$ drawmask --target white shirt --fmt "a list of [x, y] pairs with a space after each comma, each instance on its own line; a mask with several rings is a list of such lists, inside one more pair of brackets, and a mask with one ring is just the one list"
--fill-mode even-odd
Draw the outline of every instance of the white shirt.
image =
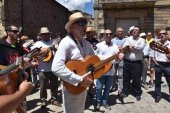
[[142, 60], [143, 56], [143, 49], [145, 45], [145, 40], [144, 39], [139, 37], [135, 39], [134, 40], [133, 36], [129, 36], [131, 37], [126, 38], [126, 41], [123, 45], [123, 47], [130, 46], [128, 45], [133, 46], [134, 46], [134, 49], [136, 50], [132, 51], [131, 51], [125, 54], [124, 58], [130, 60], [131, 61], [135, 61]]
[[[158, 62], [170, 62], [170, 60], [168, 60], [167, 56], [166, 56], [166, 54], [163, 53], [160, 53], [160, 52], [156, 51], [155, 50], [151, 49], [149, 56], [152, 57], [156, 59], [156, 61], [158, 61]], [[166, 41], [163, 46], [169, 47], [168, 48], [170, 48], [170, 41]], [[167, 46], [166, 45], [167, 45]]]
[[91, 47], [90, 43], [88, 42], [84, 39], [82, 39], [83, 47], [79, 44], [81, 43], [76, 44], [71, 37], [67, 36], [66, 37], [62, 39], [60, 43], [57, 51], [54, 57], [52, 65], [52, 70], [54, 74], [58, 76], [63, 80], [67, 82], [76, 86], [79, 83], [83, 80], [82, 77], [76, 74], [67, 68], [65, 65], [68, 61], [73, 60], [82, 60], [88, 55], [93, 55], [94, 53], [93, 49]]
[[143, 52], [144, 56], [149, 56], [150, 49], [150, 45], [147, 43], [145, 43], [145, 48], [144, 46]]
[[[96, 45], [97, 47], [96, 52], [95, 50], [96, 55], [101, 59], [99, 60], [104, 60], [118, 53], [119, 51], [119, 49], [117, 45], [112, 43], [111, 41], [111, 44], [108, 46], [105, 41], [103, 41], [101, 42]], [[112, 68], [106, 73], [103, 75], [112, 75], [113, 76], [115, 72], [115, 69], [113, 65]]]
[[[47, 62], [41, 61], [39, 61], [38, 70], [38, 71], [47, 72], [51, 72], [51, 70], [52, 60], [51, 60]], [[40, 48], [38, 47], [46, 48], [50, 47], [52, 45], [53, 41], [52, 40], [46, 41], [48, 42], [41, 40], [39, 41], [38, 41], [31, 47], [31, 51], [32, 50], [37, 47]]]

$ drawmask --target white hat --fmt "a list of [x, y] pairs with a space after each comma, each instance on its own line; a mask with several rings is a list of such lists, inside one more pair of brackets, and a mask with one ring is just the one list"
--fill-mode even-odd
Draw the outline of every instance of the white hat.
[[100, 29], [100, 34], [104, 34], [105, 29], [104, 31], [104, 29]]
[[40, 34], [49, 33], [53, 33], [49, 31], [48, 27], [42, 27], [40, 30]]
[[130, 34], [130, 33], [135, 27], [136, 26], [131, 26], [129, 29], [128, 33]]
[[132, 30], [136, 30], [134, 29], [139, 30], [139, 28], [135, 26], [131, 26], [129, 29], [128, 33], [130, 34], [132, 31]]
[[81, 12], [75, 12], [77, 13], [73, 13], [71, 16], [70, 14], [69, 21], [66, 23], [65, 28], [68, 32], [70, 29], [70, 27], [73, 23], [77, 21], [77, 20], [84, 19], [88, 21], [88, 18], [84, 16]]
[[146, 35], [146, 33], [144, 32], [142, 33], [140, 33], [139, 37], [147, 36]]

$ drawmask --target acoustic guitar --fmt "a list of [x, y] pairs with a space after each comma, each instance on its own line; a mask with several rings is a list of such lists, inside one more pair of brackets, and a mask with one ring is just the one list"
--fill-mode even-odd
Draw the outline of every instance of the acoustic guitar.
[[53, 57], [54, 56], [53, 51], [54, 53], [57, 49], [56, 50], [55, 46], [58, 42], [58, 40], [54, 40], [51, 46], [47, 48], [43, 48], [41, 49], [42, 53], [41, 51], [39, 56], [41, 56], [41, 60], [45, 62], [49, 62]]
[[[17, 91], [20, 84], [25, 78], [23, 74], [20, 74], [23, 72], [18, 70], [17, 71], [13, 71], [15, 70], [21, 66], [22, 66], [23, 62], [23, 58], [21, 57], [20, 57], [15, 60], [17, 61], [12, 64], [8, 66], [4, 66], [0, 65], [0, 70], [1, 68], [0, 73], [0, 95], [12, 94], [16, 92]], [[33, 50], [28, 54], [26, 55], [31, 58], [32, 58], [37, 55], [40, 50], [40, 48], [36, 48]], [[16, 108], [17, 113], [23, 113], [23, 108], [21, 104]], [[30, 62], [29, 64], [25, 64], [22, 68], [26, 69], [31, 66]]]
[[[167, 47], [162, 45], [163, 44], [153, 41], [150, 43], [150, 48], [161, 53], [168, 54], [170, 54], [170, 48]], [[170, 59], [169, 57], [168, 59]]]
[[[83, 78], [86, 77], [90, 78], [92, 80], [100, 78], [103, 74], [110, 70], [110, 66], [106, 67], [104, 66], [113, 60], [118, 60], [119, 53], [117, 54], [116, 54], [106, 59], [101, 61], [98, 56], [94, 55], [86, 56], [84, 60], [85, 61], [73, 60], [69, 61], [66, 63], [66, 67], [68, 68], [76, 74], [82, 76]], [[81, 86], [80, 84], [77, 86], [75, 86], [67, 82], [63, 81], [63, 84], [69, 92], [75, 95], [79, 94], [85, 90], [86, 90], [86, 87]], [[122, 52], [127, 52], [125, 51], [129, 50], [129, 46], [128, 46], [124, 48], [123, 47]]]

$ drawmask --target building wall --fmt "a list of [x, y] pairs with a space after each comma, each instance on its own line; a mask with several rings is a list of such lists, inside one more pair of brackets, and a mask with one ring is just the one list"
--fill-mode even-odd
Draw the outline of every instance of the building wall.
[[[154, 21], [153, 20], [153, 9], [151, 8], [146, 8], [148, 9], [140, 8], [142, 9], [138, 9], [138, 11], [134, 11], [137, 9], [124, 9], [106, 10], [103, 12], [104, 18], [104, 24], [105, 22], [104, 26], [105, 28], [109, 28], [113, 30], [114, 32], [116, 29], [116, 19], [137, 19], [139, 21], [139, 25], [142, 32], [146, 32], [149, 31], [153, 32]], [[127, 31], [129, 30], [124, 30]]]
[[45, 26], [49, 27], [50, 31], [51, 31], [54, 33], [61, 32], [61, 34], [65, 35], [66, 33], [64, 27], [68, 19], [68, 17], [70, 13], [67, 9], [62, 6], [57, 2], [54, 0], [5, 0], [5, 26], [7, 26], [13, 24], [23, 28], [21, 33], [27, 35], [31, 38], [36, 38], [36, 36], [39, 32], [39, 29], [44, 26]]
[[154, 25], [155, 30], [157, 28], [166, 28], [170, 25], [169, 20], [170, 22], [170, 5], [169, 7], [161, 6], [155, 6], [154, 11], [154, 19], [155, 27]]
[[[154, 32], [154, 29], [159, 28], [167, 28], [167, 30], [170, 30], [170, 0], [95, 0], [94, 11], [95, 9], [95, 25], [97, 26], [96, 29], [98, 31], [103, 28], [110, 28], [114, 31], [115, 31], [116, 23], [115, 24], [117, 18], [138, 18], [139, 20], [139, 27], [142, 29], [140, 30], [145, 32], [149, 31]], [[102, 14], [102, 18], [101, 16]]]

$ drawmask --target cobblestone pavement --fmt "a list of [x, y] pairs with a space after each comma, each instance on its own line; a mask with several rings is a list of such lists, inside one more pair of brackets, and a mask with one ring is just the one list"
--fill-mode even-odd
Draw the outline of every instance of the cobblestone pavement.
[[[109, 105], [110, 105], [112, 109], [111, 110], [107, 110], [102, 107], [101, 106], [100, 112], [95, 112], [94, 110], [95, 100], [93, 99], [87, 98], [86, 105], [86, 107], [84, 113], [99, 113], [103, 112], [108, 113], [170, 113], [170, 104], [168, 101], [168, 88], [165, 84], [163, 85], [162, 86], [162, 98], [160, 102], [159, 103], [155, 103], [154, 100], [154, 88], [151, 88], [147, 90], [143, 89], [143, 93], [141, 97], [141, 101], [137, 101], [136, 98], [132, 95], [130, 95], [124, 99], [124, 104], [122, 104], [122, 103], [117, 95], [117, 92], [114, 92], [110, 94]], [[41, 109], [40, 107], [39, 96], [39, 92], [37, 88], [37, 92], [35, 89], [32, 94], [31, 94], [27, 97], [28, 113], [61, 113], [62, 111], [62, 107], [58, 107], [54, 106], [49, 103], [49, 104], [46, 109]], [[59, 93], [59, 99], [61, 102], [61, 93]], [[48, 89], [48, 97], [50, 97], [50, 92]]]

